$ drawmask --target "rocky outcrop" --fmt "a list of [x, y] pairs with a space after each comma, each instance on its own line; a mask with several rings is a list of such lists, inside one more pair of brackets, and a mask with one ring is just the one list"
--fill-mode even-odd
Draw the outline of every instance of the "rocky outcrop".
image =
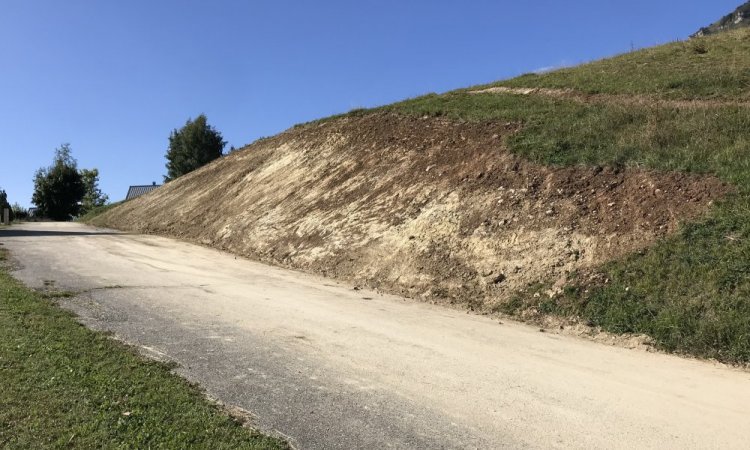
[[707, 27], [702, 28], [690, 37], [694, 38], [731, 30], [733, 29], [750, 26], [750, 1], [749, 1], [739, 7], [732, 13], [725, 16], [715, 23]]

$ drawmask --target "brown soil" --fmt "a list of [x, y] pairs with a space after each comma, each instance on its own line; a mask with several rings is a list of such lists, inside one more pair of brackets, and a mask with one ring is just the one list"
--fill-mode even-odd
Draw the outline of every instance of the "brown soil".
[[591, 267], [634, 251], [675, 230], [679, 222], [700, 215], [729, 188], [714, 177], [627, 169], [597, 168], [554, 168], [533, 164], [506, 151], [505, 139], [520, 128], [516, 123], [461, 123], [435, 118], [409, 118], [381, 113], [360, 117], [350, 117], [296, 128], [245, 148], [98, 217], [93, 223], [131, 231], [161, 234], [186, 239], [270, 263], [295, 268], [354, 283], [432, 301], [444, 300], [480, 310], [506, 300], [513, 291], [538, 281], [563, 280], [570, 271]]

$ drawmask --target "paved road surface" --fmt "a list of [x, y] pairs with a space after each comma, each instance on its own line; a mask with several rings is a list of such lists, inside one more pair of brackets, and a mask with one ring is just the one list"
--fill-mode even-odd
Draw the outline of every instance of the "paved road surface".
[[253, 412], [261, 429], [287, 435], [295, 446], [306, 449], [399, 448], [747, 448], [750, 442], [750, 373], [666, 355], [616, 348], [568, 337], [542, 333], [531, 327], [489, 319], [342, 286], [322, 279], [247, 261], [220, 252], [164, 238], [119, 234], [68, 223], [19, 225], [0, 231], [0, 240], [21, 265], [15, 275], [33, 287], [54, 281], [56, 287], [84, 292], [78, 297], [63, 303], [93, 328], [110, 330], [154, 356], [178, 362], [180, 374], [203, 385], [211, 396]]

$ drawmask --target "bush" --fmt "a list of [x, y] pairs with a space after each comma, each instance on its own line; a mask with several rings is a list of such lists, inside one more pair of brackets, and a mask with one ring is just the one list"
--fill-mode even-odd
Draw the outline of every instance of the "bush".
[[11, 216], [14, 218], [12, 219], [18, 221], [21, 220], [27, 220], [29, 216], [28, 210], [17, 203], [14, 203], [11, 207]]

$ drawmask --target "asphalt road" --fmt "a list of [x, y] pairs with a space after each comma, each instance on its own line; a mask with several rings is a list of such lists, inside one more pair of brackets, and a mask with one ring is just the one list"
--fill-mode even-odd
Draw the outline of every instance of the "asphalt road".
[[298, 449], [401, 448], [747, 448], [750, 438], [750, 373], [709, 363], [649, 352], [611, 347], [571, 337], [545, 333], [523, 325], [498, 321], [339, 285], [335, 282], [244, 260], [221, 252], [165, 238], [122, 234], [69, 223], [22, 224], [0, 231], [0, 241], [9, 251], [20, 269], [14, 274], [32, 287], [50, 286], [81, 292], [80, 296], [62, 301], [90, 327], [109, 331], [154, 357], [178, 362], [178, 373], [204, 386], [210, 396], [253, 413], [258, 428], [286, 436]]

